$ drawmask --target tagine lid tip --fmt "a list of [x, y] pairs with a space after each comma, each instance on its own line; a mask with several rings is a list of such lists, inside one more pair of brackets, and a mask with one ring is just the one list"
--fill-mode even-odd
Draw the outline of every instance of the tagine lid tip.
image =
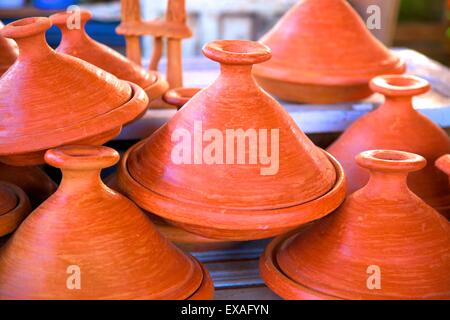
[[430, 83], [426, 80], [422, 78], [416, 76], [410, 75], [381, 75], [383, 76], [378, 76], [372, 79], [369, 84], [372, 91], [388, 96], [413, 96], [423, 94], [427, 92], [431, 89]]
[[356, 162], [362, 167], [372, 170], [378, 170], [398, 172], [404, 171], [409, 172], [418, 171], [422, 169], [426, 166], [427, 162], [425, 158], [419, 155], [412, 153], [393, 150], [371, 150], [362, 152], [355, 157]]
[[235, 40], [217, 40], [207, 43], [202, 50], [204, 55], [214, 61], [225, 64], [233, 64], [237, 65], [256, 64], [264, 62], [271, 58], [271, 51], [269, 47], [260, 42], [255, 41]]
[[0, 35], [7, 38], [18, 39], [33, 36], [41, 33], [51, 28], [52, 24], [51, 19], [44, 17], [29, 17], [18, 20], [12, 22], [3, 27], [0, 31]]
[[[77, 15], [79, 15], [80, 20], [81, 22], [85, 22], [91, 19], [92, 19], [93, 15], [90, 11], [86, 10], [78, 10], [80, 11], [72, 12], [58, 12], [49, 16], [50, 19], [53, 24], [60, 26], [66, 25], [68, 23], [68, 19]], [[76, 21], [75, 17], [73, 21]]]

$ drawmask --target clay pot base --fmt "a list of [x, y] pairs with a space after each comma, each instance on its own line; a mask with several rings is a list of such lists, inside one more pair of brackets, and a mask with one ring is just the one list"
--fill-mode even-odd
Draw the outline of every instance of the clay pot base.
[[[144, 102], [148, 99], [143, 90], [135, 84], [128, 82], [131, 87], [133, 94], [129, 101], [117, 108], [107, 113], [86, 121], [74, 124], [73, 126], [56, 129], [52, 135], [37, 135], [32, 138], [35, 140], [39, 140], [41, 145], [46, 146], [42, 149], [38, 150], [25, 150], [27, 145], [26, 143], [27, 137], [22, 137], [13, 141], [9, 144], [4, 145], [2, 149], [7, 150], [8, 154], [4, 154], [0, 157], [0, 161], [12, 165], [37, 165], [45, 163], [43, 155], [47, 149], [55, 147], [55, 135], [61, 138], [60, 145], [73, 144], [101, 145], [119, 134], [121, 129], [122, 124], [133, 121], [145, 111]], [[114, 128], [107, 131], [103, 131], [105, 123]], [[80, 132], [87, 132], [89, 136], [80, 138]]]
[[[336, 179], [335, 184], [329, 192], [318, 198], [300, 205], [270, 210], [250, 210], [224, 209], [197, 205], [179, 201], [162, 196], [147, 189], [133, 178], [130, 174], [127, 167], [129, 155], [134, 152], [147, 141], [143, 140], [129, 149], [124, 155], [119, 165], [118, 176], [118, 183], [121, 189], [132, 198], [142, 208], [166, 219], [170, 223], [200, 236], [220, 240], [254, 240], [271, 237], [288, 231], [302, 224], [324, 217], [340, 205], [344, 199], [346, 191], [344, 173], [340, 164], [329, 154], [323, 151], [336, 169]], [[216, 222], [210, 224], [209, 219]]]
[[367, 83], [362, 84], [340, 85], [324, 85], [304, 84], [272, 79], [261, 76], [254, 72], [253, 74], [259, 85], [275, 96], [285, 101], [297, 103], [299, 102], [317, 104], [333, 104], [354, 101], [358, 101], [370, 97], [373, 93], [370, 89]]
[[288, 234], [277, 237], [268, 245], [260, 259], [260, 274], [266, 284], [271, 290], [284, 299], [293, 300], [342, 300], [340, 298], [322, 293], [298, 283], [285, 274], [280, 268], [276, 260], [277, 252], [282, 245], [298, 235], [298, 231], [295, 231]]
[[31, 206], [27, 196], [22, 189], [12, 184], [1, 181], [0, 186], [6, 189], [10, 193], [15, 196], [17, 202], [13, 209], [7, 212], [0, 215], [0, 237], [8, 234], [14, 231], [31, 211]]

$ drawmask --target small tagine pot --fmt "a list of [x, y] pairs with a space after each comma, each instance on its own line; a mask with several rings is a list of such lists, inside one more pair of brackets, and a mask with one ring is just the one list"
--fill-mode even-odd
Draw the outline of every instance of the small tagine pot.
[[424, 158], [415, 154], [400, 151], [377, 150], [364, 152], [357, 156], [356, 161], [371, 172], [371, 178], [366, 186], [349, 196], [341, 207], [332, 214], [297, 233], [279, 237], [268, 246], [260, 262], [262, 276], [268, 286], [281, 297], [291, 299], [450, 299], [450, 223], [436, 211], [411, 192], [407, 185], [407, 173], [422, 169], [427, 162]]
[[43, 155], [47, 149], [73, 143], [88, 145], [100, 145], [110, 140], [120, 132], [122, 125], [133, 120], [147, 109], [148, 99], [144, 91], [138, 86], [130, 82], [123, 81], [91, 64], [76, 58], [53, 51], [45, 41], [45, 31], [52, 27], [49, 18], [27, 18], [12, 22], [0, 30], [0, 35], [14, 39], [18, 44], [20, 51], [17, 61], [0, 79], [0, 161], [13, 165], [31, 165], [43, 163]]
[[0, 164], [0, 180], [11, 183], [21, 188], [27, 195], [33, 208], [36, 208], [52, 194], [56, 191], [56, 184], [40, 167], [34, 166], [25, 166], [19, 167], [11, 166], [1, 163]]
[[100, 178], [100, 170], [115, 164], [119, 158], [118, 153], [110, 148], [91, 146], [67, 146], [47, 151], [45, 158], [50, 165], [61, 168], [64, 177], [57, 191], [27, 218], [4, 246], [0, 254], [0, 299], [173, 299], [212, 298], [213, 292], [212, 282], [206, 270], [194, 259], [181, 251], [160, 235], [145, 214], [128, 199], [104, 185]]
[[363, 99], [371, 95], [368, 83], [373, 77], [384, 74], [396, 74], [405, 72], [405, 64], [372, 35], [354, 9], [344, 0], [302, 0], [292, 7], [268, 33], [260, 40], [272, 49], [273, 58], [265, 63], [254, 67], [254, 75], [260, 85], [270, 93], [284, 100], [295, 102], [318, 103], [336, 103]]
[[450, 213], [450, 191], [446, 175], [434, 166], [434, 162], [442, 155], [450, 152], [450, 139], [446, 132], [413, 108], [412, 101], [414, 96], [425, 93], [429, 90], [430, 86], [428, 82], [420, 78], [407, 75], [378, 76], [372, 80], [370, 85], [373, 91], [385, 95], [385, 101], [382, 106], [355, 121], [327, 150], [343, 165], [348, 181], [348, 191], [352, 192], [360, 188], [368, 181], [369, 177], [367, 170], [357, 166], [353, 160], [356, 155], [365, 150], [378, 149], [387, 149], [400, 150], [419, 154], [425, 157], [428, 163], [425, 168], [408, 176], [408, 184], [412, 191], [440, 212], [447, 215]]
[[170, 105], [171, 105], [175, 106], [178, 110], [182, 107], [196, 94], [201, 90], [200, 88], [184, 87], [179, 87], [181, 88], [176, 88], [168, 90], [163, 96], [163, 101]]
[[[221, 74], [213, 84], [198, 93], [162, 127], [149, 137], [128, 150], [121, 162], [118, 173], [118, 183], [121, 189], [142, 208], [167, 220], [172, 224], [203, 237], [224, 240], [248, 240], [268, 237], [279, 234], [305, 223], [325, 216], [342, 202], [345, 192], [345, 181], [342, 169], [336, 160], [314, 145], [298, 127], [282, 106], [257, 86], [251, 74], [252, 65], [270, 59], [270, 49], [257, 42], [229, 40], [211, 42], [204, 47], [203, 51], [206, 56], [221, 64]], [[239, 147], [238, 142], [230, 133], [259, 133], [261, 137]], [[259, 150], [259, 154], [270, 151], [277, 156], [263, 162], [270, 165], [262, 165], [255, 155], [255, 149]], [[204, 132], [211, 137], [202, 142]], [[191, 146], [194, 139], [194, 147], [184, 150], [185, 146]], [[230, 137], [226, 142], [227, 131]]]
[[24, 191], [20, 188], [14, 185], [4, 181], [0, 181], [0, 237], [4, 236], [14, 231], [25, 218], [31, 211], [31, 206], [28, 198]]
[[[15, 42], [0, 35], [0, 76], [16, 61], [18, 54], [18, 48]], [[1, 30], [4, 26], [3, 24], [0, 20], [0, 28]]]
[[151, 101], [162, 96], [162, 95], [168, 88], [168, 84], [162, 75], [155, 71], [147, 71], [140, 66], [125, 57], [116, 51], [94, 40], [86, 33], [85, 26], [88, 21], [92, 18], [92, 13], [83, 9], [80, 13], [80, 27], [73, 26], [73, 13], [61, 12], [50, 16], [51, 21], [62, 31], [62, 40], [56, 51], [74, 56], [90, 63], [114, 75], [120, 79], [129, 81], [138, 85], [143, 88]]

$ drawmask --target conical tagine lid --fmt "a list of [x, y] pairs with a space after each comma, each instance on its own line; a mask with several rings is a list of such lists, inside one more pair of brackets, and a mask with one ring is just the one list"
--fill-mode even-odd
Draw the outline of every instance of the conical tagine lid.
[[285, 80], [296, 82], [317, 83], [344, 83], [367, 82], [374, 76], [403, 70], [403, 63], [378, 41], [369, 31], [364, 23], [358, 15], [345, 0], [302, 0], [287, 12], [270, 32], [260, 40], [272, 49], [273, 59], [255, 68], [256, 73], [262, 73]]
[[55, 52], [47, 45], [44, 32], [52, 26], [49, 18], [26, 18], [9, 24], [0, 31], [1, 35], [15, 39], [20, 49], [18, 60], [4, 75], [0, 80], [0, 154], [11, 154], [42, 150], [80, 140], [115, 129], [132, 120], [144, 111], [148, 102], [144, 92], [137, 86], [118, 79], [114, 76], [94, 66], [79, 59]]
[[[272, 49], [273, 57], [270, 61], [255, 67], [254, 73], [259, 78], [279, 81], [279, 86], [286, 89], [276, 88], [275, 91], [283, 92], [281, 97], [290, 100], [295, 100], [296, 92], [285, 93], [285, 90], [292, 90], [288, 87], [295, 82], [307, 85], [338, 86], [346, 86], [349, 92], [331, 91], [322, 90], [322, 94], [336, 93], [335, 100], [344, 100], [347, 94], [350, 99], [358, 96], [356, 91], [362, 91], [362, 97], [370, 95], [367, 91], [367, 84], [372, 77], [383, 74], [402, 73], [405, 68], [404, 63], [397, 57], [391, 54], [389, 50], [371, 34], [364, 23], [353, 8], [344, 0], [301, 0], [288, 11], [281, 19], [261, 40]], [[312, 97], [319, 102], [325, 98], [320, 96], [321, 92], [309, 87], [305, 89], [304, 97]], [[352, 93], [349, 86], [365, 84], [365, 88], [356, 88]], [[331, 100], [326, 102], [332, 102], [333, 97], [327, 97]]]
[[448, 221], [409, 190], [406, 179], [408, 173], [422, 169], [427, 162], [424, 158], [415, 154], [398, 151], [376, 150], [361, 153], [356, 159], [359, 165], [371, 171], [371, 178], [366, 186], [349, 196], [342, 206], [332, 214], [308, 228], [294, 235], [278, 239], [269, 246], [261, 261], [261, 269], [263, 277], [271, 288], [285, 298], [364, 299], [450, 299], [450, 225]]
[[355, 164], [354, 157], [364, 150], [381, 149], [387, 149], [400, 150], [419, 154], [426, 158], [428, 164], [424, 169], [409, 175], [408, 184], [412, 191], [440, 212], [444, 214], [450, 214], [450, 191], [447, 176], [434, 165], [435, 161], [444, 154], [450, 153], [450, 139], [445, 131], [425, 116], [414, 109], [413, 104], [413, 97], [425, 93], [431, 88], [426, 80], [411, 75], [389, 75], [377, 77], [371, 80], [370, 86], [372, 90], [385, 96], [385, 101], [380, 107], [355, 121], [327, 150], [335, 156], [345, 169], [349, 185], [349, 192], [353, 192], [362, 187], [369, 179], [368, 172]]
[[[6, 38], [0, 35], [0, 76], [14, 63], [17, 58], [18, 54], [18, 49], [16, 44], [13, 40], [9, 39]], [[2, 22], [0, 22], [0, 28], [1, 30], [4, 26]]]
[[[88, 21], [92, 18], [92, 14], [88, 11], [83, 10], [75, 13], [63, 12], [55, 14], [50, 17], [52, 23], [58, 26], [62, 32], [62, 40], [56, 51], [74, 56], [93, 64], [114, 75], [120, 79], [132, 82], [143, 88], [151, 100], [160, 96], [168, 89], [168, 85], [160, 73], [152, 71], [148, 72], [140, 66], [133, 62], [114, 50], [94, 40], [86, 33], [85, 26]], [[79, 26], [73, 24], [80, 22]], [[79, 21], [75, 20], [78, 19], [77, 14], [79, 14]]]
[[105, 186], [100, 179], [100, 169], [111, 166], [119, 160], [118, 153], [107, 147], [70, 146], [46, 151], [46, 161], [51, 165], [62, 169], [63, 177], [61, 184], [56, 192], [27, 218], [4, 246], [0, 256], [0, 299], [187, 299], [203, 290], [203, 298], [211, 298], [213, 288], [207, 273], [196, 260], [179, 250], [158, 233], [148, 218], [128, 199]]
[[[316, 147], [297, 126], [281, 105], [258, 87], [251, 74], [252, 65], [270, 59], [270, 50], [258, 42], [227, 40], [211, 42], [202, 49], [206, 56], [221, 63], [221, 74], [213, 84], [198, 93], [166, 124], [147, 139], [131, 149], [125, 170], [131, 178], [152, 193], [189, 205], [209, 208], [227, 220], [227, 214], [233, 215], [229, 210], [241, 210], [240, 215], [260, 210], [265, 211], [293, 207], [314, 201], [328, 193], [342, 177], [336, 173], [336, 166], [323, 151]], [[157, 214], [162, 213], [155, 207], [145, 209]], [[125, 182], [121, 189], [130, 191], [130, 185]]]

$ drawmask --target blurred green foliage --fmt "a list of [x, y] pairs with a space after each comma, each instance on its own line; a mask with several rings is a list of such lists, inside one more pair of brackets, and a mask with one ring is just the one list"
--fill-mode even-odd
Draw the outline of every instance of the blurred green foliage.
[[445, 15], [446, 0], [402, 0], [401, 3], [399, 17], [400, 21], [441, 21], [445, 18], [446, 14]]

